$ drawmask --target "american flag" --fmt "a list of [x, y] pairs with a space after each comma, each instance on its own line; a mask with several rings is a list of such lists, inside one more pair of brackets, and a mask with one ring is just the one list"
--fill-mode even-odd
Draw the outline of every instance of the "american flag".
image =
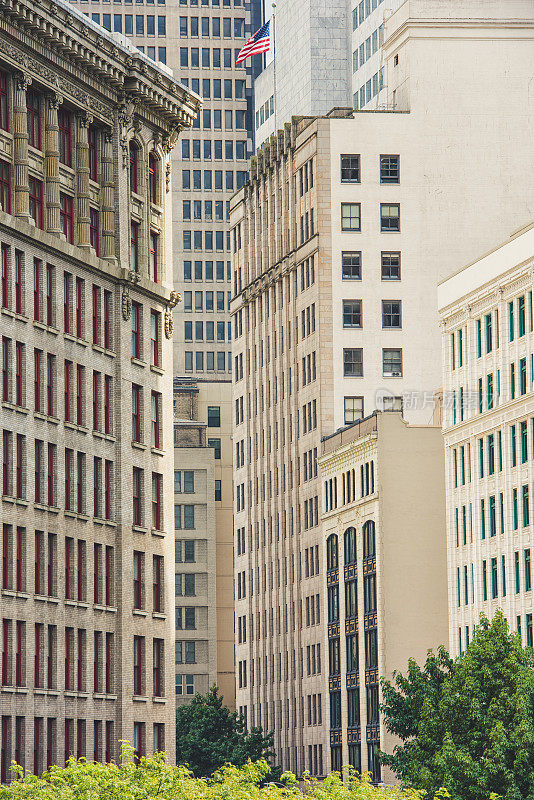
[[249, 38], [239, 53], [236, 60], [236, 65], [239, 64], [250, 56], [266, 52], [270, 49], [270, 19], [254, 34]]

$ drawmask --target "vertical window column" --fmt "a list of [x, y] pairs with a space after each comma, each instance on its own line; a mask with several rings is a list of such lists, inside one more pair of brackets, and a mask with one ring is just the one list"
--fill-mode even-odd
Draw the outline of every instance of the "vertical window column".
[[28, 142], [26, 92], [29, 84], [28, 78], [22, 73], [14, 77], [14, 97], [13, 102], [14, 124], [13, 148], [14, 160], [14, 215], [28, 220], [29, 216]]
[[115, 251], [114, 210], [114, 181], [113, 158], [113, 141], [111, 128], [104, 132], [102, 148], [102, 179], [101, 200], [102, 222], [101, 247], [101, 255], [104, 259], [114, 257]]
[[46, 229], [50, 232], [59, 235], [61, 229], [60, 224], [60, 183], [59, 160], [59, 141], [58, 110], [60, 103], [60, 99], [55, 93], [51, 93], [46, 96], [45, 107], [45, 171], [47, 212], [46, 221]]
[[77, 194], [76, 198], [77, 208], [77, 245], [90, 247], [90, 209], [89, 202], [90, 198], [89, 183], [89, 148], [88, 131], [91, 118], [87, 113], [83, 112], [77, 115], [76, 162], [76, 180]]

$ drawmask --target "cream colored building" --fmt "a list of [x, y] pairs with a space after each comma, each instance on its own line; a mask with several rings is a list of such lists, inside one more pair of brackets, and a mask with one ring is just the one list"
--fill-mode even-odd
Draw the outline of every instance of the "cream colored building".
[[[534, 214], [534, 175], [523, 167], [534, 158], [530, 98], [531, 64], [534, 53], [534, 14], [530, 3], [509, 4], [489, 2], [486, 22], [473, 22], [481, 6], [474, 0], [456, 0], [447, 6], [447, 20], [439, 16], [444, 4], [409, 0], [387, 22], [384, 48], [388, 90], [394, 95], [396, 111], [371, 112], [336, 109], [328, 117], [293, 119], [252, 158], [250, 182], [233, 199], [234, 297], [232, 302], [234, 349], [234, 530], [236, 621], [237, 705], [252, 723], [274, 731], [277, 755], [284, 768], [323, 774], [330, 767], [328, 714], [314, 726], [306, 726], [302, 698], [324, 692], [324, 659], [319, 674], [307, 675], [306, 649], [325, 641], [325, 608], [320, 607], [320, 624], [309, 628], [301, 622], [307, 596], [321, 595], [324, 585], [323, 535], [319, 523], [322, 496], [317, 465], [322, 437], [378, 409], [402, 408], [408, 423], [429, 425], [434, 417], [434, 394], [442, 383], [440, 335], [437, 308], [437, 283], [458, 266], [498, 243], [507, 232]], [[317, 572], [304, 579], [305, 557], [318, 552]], [[488, 166], [499, 164], [504, 174]]]
[[233, 619], [233, 579], [231, 465], [231, 433], [224, 421], [231, 418], [231, 407], [224, 405], [227, 391], [209, 392], [210, 405], [201, 402], [205, 393], [197, 380], [174, 378], [175, 450], [174, 512], [176, 545], [176, 574], [175, 583], [176, 605], [176, 704], [181, 704], [197, 692], [206, 693], [213, 684], [217, 685], [227, 704], [231, 707], [235, 705]]
[[[394, 670], [406, 673], [410, 657], [423, 664], [428, 650], [446, 643], [448, 630], [443, 461], [443, 444], [440, 426], [409, 426], [398, 412], [378, 412], [323, 439], [319, 462], [324, 511], [322, 515], [323, 555], [326, 572], [323, 591], [327, 639], [324, 644], [325, 708], [329, 711], [331, 767], [337, 770], [349, 763], [358, 770], [371, 772], [374, 782], [395, 780], [393, 774], [379, 765], [376, 749], [392, 752], [397, 740], [386, 731], [379, 710], [381, 676], [391, 680]], [[309, 701], [306, 723], [310, 724]], [[312, 717], [316, 706], [312, 695]]]
[[200, 101], [144, 56], [105, 33], [67, 3], [22, 1], [15, 6], [1, 3], [0, 68], [0, 191], [2, 398], [0, 417], [2, 457], [1, 532], [2, 536], [0, 733], [1, 743], [0, 781], [9, 782], [12, 758], [36, 774], [71, 755], [104, 760], [118, 757], [120, 739], [129, 739], [138, 755], [165, 748], [172, 760], [175, 744], [174, 653], [174, 537], [171, 505], [163, 501], [172, 491], [173, 465], [172, 384], [172, 274], [168, 270], [171, 236], [170, 154], [181, 130], [191, 125]]
[[445, 458], [447, 505], [447, 535], [450, 647], [454, 655], [465, 650], [482, 613], [491, 618], [498, 607], [503, 610], [511, 629], [520, 633], [524, 645], [533, 645], [532, 556], [534, 550], [532, 496], [532, 473], [534, 438], [533, 310], [534, 226], [530, 225], [518, 231], [501, 245], [457, 272], [440, 284], [438, 295], [443, 334]]

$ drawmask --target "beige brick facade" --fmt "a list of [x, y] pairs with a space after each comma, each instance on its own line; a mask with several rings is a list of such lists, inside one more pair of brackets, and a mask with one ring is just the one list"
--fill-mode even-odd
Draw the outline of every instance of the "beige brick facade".
[[200, 101], [177, 85], [169, 74], [101, 30], [67, 4], [24, 1], [15, 8], [4, 3], [0, 50], [0, 165], [2, 169], [0, 228], [2, 283], [0, 326], [2, 341], [2, 481], [1, 690], [1, 782], [9, 781], [8, 765], [13, 758], [35, 773], [71, 754], [99, 759], [117, 758], [119, 739], [130, 739], [139, 753], [165, 748], [172, 759], [174, 750], [173, 589], [174, 540], [171, 502], [173, 461], [171, 312], [174, 302], [170, 269], [170, 153], [181, 129], [190, 126]]

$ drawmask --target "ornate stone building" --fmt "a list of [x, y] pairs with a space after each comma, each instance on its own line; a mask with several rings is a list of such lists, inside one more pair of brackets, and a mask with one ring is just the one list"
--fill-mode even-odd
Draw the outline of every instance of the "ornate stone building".
[[1, 589], [0, 780], [7, 783], [12, 758], [36, 774], [71, 755], [106, 760], [117, 756], [118, 740], [129, 739], [139, 754], [165, 748], [171, 757], [174, 749], [173, 598], [174, 546], [172, 506], [163, 500], [172, 493], [173, 463], [172, 384], [172, 308], [178, 297], [172, 292], [170, 154], [180, 131], [191, 125], [201, 102], [135, 48], [120, 43], [65, 2], [0, 2], [0, 203], [2, 392], [0, 414], [2, 460], [1, 531], [2, 570]]

